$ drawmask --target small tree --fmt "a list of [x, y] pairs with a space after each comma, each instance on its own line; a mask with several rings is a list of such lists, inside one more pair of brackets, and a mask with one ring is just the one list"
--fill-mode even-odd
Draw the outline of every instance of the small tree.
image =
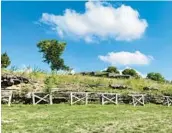
[[10, 59], [6, 52], [2, 54], [1, 55], [1, 68], [7, 68], [11, 63]]
[[57, 81], [57, 80], [54, 74], [49, 75], [51, 76], [46, 77], [46, 79], [44, 81], [45, 87], [44, 91], [46, 92], [50, 92], [52, 88], [56, 87]]
[[164, 82], [165, 80], [165, 79], [160, 73], [156, 73], [152, 72], [147, 74], [147, 78], [152, 80], [157, 81]]
[[138, 73], [133, 69], [126, 69], [122, 71], [122, 74], [125, 75], [129, 75], [135, 77], [139, 77]]
[[118, 73], [119, 75], [119, 72], [116, 67], [112, 66], [109, 66], [106, 71], [107, 72], [114, 73]]
[[66, 43], [55, 40], [43, 40], [45, 41], [40, 41], [37, 45], [38, 49], [39, 47], [39, 52], [42, 52], [43, 54], [44, 61], [43, 59], [43, 61], [49, 64], [51, 68], [51, 70], [69, 70], [69, 67], [64, 64], [64, 60], [61, 57], [62, 54], [65, 49], [66, 45]]

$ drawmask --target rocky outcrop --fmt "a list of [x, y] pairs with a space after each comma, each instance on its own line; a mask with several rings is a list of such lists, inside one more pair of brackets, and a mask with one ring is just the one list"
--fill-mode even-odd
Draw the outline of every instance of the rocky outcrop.
[[11, 74], [5, 74], [1, 75], [1, 88], [5, 88], [4, 89], [11, 86], [16, 85], [20, 85], [18, 84], [25, 83], [25, 84], [29, 83], [29, 79], [22, 76], [19, 76]]
[[109, 87], [113, 89], [131, 89], [129, 87], [125, 85], [115, 84], [110, 84]]

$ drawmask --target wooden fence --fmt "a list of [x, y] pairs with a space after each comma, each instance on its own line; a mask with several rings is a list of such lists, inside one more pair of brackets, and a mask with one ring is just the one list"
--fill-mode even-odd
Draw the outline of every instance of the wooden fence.
[[[111, 93], [93, 92], [59, 92], [58, 89], [57, 90], [53, 90], [49, 93], [37, 92], [33, 92], [31, 93], [32, 101], [33, 105], [34, 105], [38, 104], [42, 102], [52, 105], [53, 103], [53, 99], [56, 98], [62, 98], [67, 99], [70, 103], [70, 105], [81, 103], [79, 104], [85, 104], [85, 105], [89, 104], [89, 100], [91, 99], [91, 95], [93, 94], [97, 96], [97, 99], [99, 99], [99, 103], [102, 105], [109, 104], [113, 104], [117, 105], [119, 102], [119, 98], [120, 94], [115, 93]], [[145, 94], [130, 94], [127, 96], [131, 97], [133, 106], [142, 105], [144, 106], [145, 104]], [[1, 93], [1, 100], [7, 102], [10, 107], [12, 101], [12, 97], [13, 91], [9, 90], [2, 90]], [[171, 106], [172, 104], [172, 97], [170, 96], [164, 96], [164, 101], [163, 103], [168, 106]], [[64, 96], [60, 97], [55, 97], [54, 93], [56, 92], [58, 94], [65, 94], [65, 98]]]

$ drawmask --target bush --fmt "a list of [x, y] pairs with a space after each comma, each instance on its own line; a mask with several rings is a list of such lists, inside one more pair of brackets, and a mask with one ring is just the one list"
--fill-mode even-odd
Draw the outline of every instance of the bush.
[[106, 71], [106, 72], [113, 73], [119, 73], [119, 72], [116, 67], [113, 66], [109, 66]]
[[138, 73], [133, 69], [126, 69], [122, 71], [122, 74], [125, 75], [129, 75], [135, 77], [139, 77]]
[[52, 88], [56, 87], [57, 83], [57, 80], [55, 75], [53, 73], [52, 75], [47, 77], [44, 81], [45, 87], [45, 92], [50, 92]]
[[152, 80], [157, 81], [164, 82], [165, 80], [165, 79], [160, 73], [156, 73], [152, 72], [147, 74], [147, 78]]

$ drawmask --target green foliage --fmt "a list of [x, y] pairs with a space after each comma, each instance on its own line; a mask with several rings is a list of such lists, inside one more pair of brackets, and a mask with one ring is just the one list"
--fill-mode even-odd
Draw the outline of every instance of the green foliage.
[[1, 55], [1, 68], [7, 68], [11, 63], [10, 59], [6, 52], [2, 54]]
[[119, 73], [119, 72], [116, 67], [112, 66], [109, 66], [106, 71], [106, 72], [115, 73]]
[[54, 73], [51, 74], [51, 75], [45, 78], [44, 82], [45, 86], [45, 90], [46, 92], [50, 92], [52, 88], [55, 88], [57, 84], [57, 82], [56, 77]]
[[165, 79], [160, 73], [156, 73], [152, 72], [147, 74], [147, 78], [152, 80], [157, 81], [164, 82], [165, 80]]
[[51, 68], [51, 70], [69, 70], [69, 67], [64, 64], [64, 60], [61, 57], [62, 54], [65, 49], [66, 45], [66, 43], [55, 40], [42, 40], [44, 41], [40, 41], [37, 45], [38, 49], [39, 47], [39, 52], [42, 52], [43, 54], [44, 61], [43, 59], [43, 61], [49, 64]]
[[125, 75], [129, 75], [135, 77], [139, 77], [138, 73], [133, 69], [126, 69], [122, 71], [122, 74]]

